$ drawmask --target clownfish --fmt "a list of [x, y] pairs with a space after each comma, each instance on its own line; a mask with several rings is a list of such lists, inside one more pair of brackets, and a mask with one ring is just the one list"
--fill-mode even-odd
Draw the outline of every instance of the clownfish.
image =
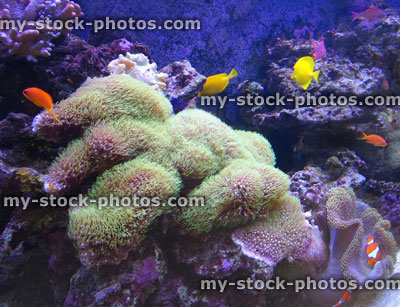
[[225, 73], [214, 75], [207, 78], [205, 83], [204, 83], [202, 91], [198, 94], [198, 97], [205, 96], [212, 96], [217, 94], [223, 91], [228, 86], [229, 82], [229, 80], [237, 76], [238, 76], [237, 70], [233, 69], [232, 70], [229, 75]]
[[385, 147], [391, 144], [391, 143], [388, 142], [380, 136], [375, 134], [367, 135], [362, 131], [361, 130], [362, 136], [363, 134], [362, 138], [359, 138], [359, 140], [364, 140], [368, 143], [373, 145], [377, 147]]
[[51, 96], [46, 92], [38, 88], [32, 87], [33, 88], [28, 88], [23, 91], [23, 95], [29, 100], [39, 107], [43, 107], [46, 110], [53, 116], [56, 121], [61, 122], [56, 116], [53, 109], [53, 100]]
[[372, 235], [365, 240], [367, 241], [366, 252], [368, 256], [368, 260], [367, 262], [373, 269], [375, 265], [375, 264], [381, 260], [382, 258], [382, 253], [377, 242], [374, 241], [374, 236]]
[[313, 78], [318, 84], [318, 78], [320, 73], [319, 69], [318, 71], [314, 71], [315, 65], [314, 59], [312, 57], [306, 56], [308, 57], [303, 57], [299, 59], [296, 63], [293, 68], [294, 70], [293, 74], [291, 75], [291, 79], [295, 80], [295, 82], [305, 90], [308, 88]]
[[352, 293], [350, 289], [346, 289], [348, 290], [345, 290], [342, 297], [339, 302], [338, 302], [332, 307], [336, 307], [350, 300], [351, 296], [351, 292]]

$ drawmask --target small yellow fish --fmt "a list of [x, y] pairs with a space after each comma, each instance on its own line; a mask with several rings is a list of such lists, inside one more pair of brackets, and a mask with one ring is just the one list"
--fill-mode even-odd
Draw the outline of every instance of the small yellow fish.
[[228, 86], [229, 82], [230, 79], [235, 77], [238, 76], [237, 70], [233, 69], [232, 70], [228, 76], [226, 73], [215, 75], [208, 77], [204, 85], [202, 90], [198, 95], [198, 97], [205, 96], [212, 96], [217, 94], [223, 91]]
[[302, 87], [305, 91], [308, 88], [312, 80], [313, 77], [318, 84], [318, 79], [320, 72], [319, 70], [314, 72], [315, 64], [314, 59], [311, 57], [307, 56], [299, 59], [296, 63], [293, 68], [294, 70], [293, 74], [291, 75], [291, 79], [294, 79], [298, 85]]
[[56, 116], [53, 109], [53, 100], [51, 96], [46, 92], [38, 88], [32, 87], [33, 88], [28, 88], [23, 91], [23, 95], [29, 100], [39, 107], [43, 107], [46, 110], [53, 116], [56, 121], [60, 122], [60, 121]]

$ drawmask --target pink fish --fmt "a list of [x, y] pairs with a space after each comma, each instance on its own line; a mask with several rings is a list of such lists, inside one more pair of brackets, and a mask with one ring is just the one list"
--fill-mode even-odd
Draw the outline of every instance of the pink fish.
[[310, 53], [313, 54], [313, 59], [316, 60], [320, 59], [327, 55], [326, 46], [325, 48], [324, 40], [319, 41], [311, 40], [312, 46], [313, 44], [314, 50]]
[[368, 8], [368, 9], [360, 13], [355, 12], [351, 12], [353, 15], [353, 20], [351, 21], [354, 21], [358, 19], [361, 20], [366, 20], [374, 22], [384, 18], [387, 16], [386, 12], [380, 9], [376, 8]]

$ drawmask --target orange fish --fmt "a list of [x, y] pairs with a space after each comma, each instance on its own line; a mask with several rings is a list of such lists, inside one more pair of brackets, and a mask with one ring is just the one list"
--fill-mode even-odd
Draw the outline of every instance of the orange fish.
[[351, 292], [352, 293], [350, 289], [347, 289], [347, 290], [343, 292], [343, 295], [339, 302], [334, 305], [333, 307], [336, 307], [350, 300], [351, 296]]
[[53, 100], [51, 96], [46, 92], [38, 88], [32, 87], [33, 88], [28, 88], [23, 91], [23, 95], [29, 100], [39, 107], [43, 107], [46, 110], [53, 116], [56, 121], [61, 122], [56, 116], [53, 109]]
[[375, 265], [375, 264], [381, 260], [382, 258], [382, 253], [377, 242], [374, 241], [374, 236], [372, 235], [365, 240], [367, 241], [366, 252], [368, 256], [368, 260], [367, 262], [373, 269]]
[[367, 135], [363, 132], [362, 131], [363, 137], [358, 139], [360, 140], [364, 140], [368, 143], [373, 145], [377, 147], [385, 147], [391, 144], [382, 138], [381, 136], [374, 134]]

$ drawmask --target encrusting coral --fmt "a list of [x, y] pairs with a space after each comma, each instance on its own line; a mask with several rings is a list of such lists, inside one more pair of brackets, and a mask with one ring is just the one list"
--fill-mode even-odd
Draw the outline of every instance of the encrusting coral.
[[233, 238], [234, 242], [242, 246], [242, 251], [250, 257], [258, 259], [263, 261], [269, 265], [274, 266], [284, 258], [288, 258], [292, 260], [301, 258], [311, 243], [311, 227], [304, 218], [299, 200], [292, 196], [286, 194], [275, 202], [279, 203], [275, 209], [271, 211], [260, 220], [243, 228], [236, 230], [233, 234]]
[[[58, 195], [64, 195], [77, 192], [83, 184], [98, 176], [87, 195], [90, 205], [82, 203], [70, 210], [69, 234], [79, 251], [81, 261], [89, 267], [109, 262], [118, 263], [126, 257], [129, 250], [135, 249], [144, 238], [149, 228], [159, 215], [172, 212], [175, 221], [181, 224], [181, 231], [193, 236], [220, 228], [234, 228], [262, 218], [273, 226], [283, 223], [289, 232], [304, 231], [303, 235], [285, 241], [288, 246], [286, 254], [296, 256], [309, 244], [310, 230], [296, 199], [286, 195], [290, 182], [289, 177], [274, 167], [275, 156], [268, 141], [256, 133], [234, 130], [209, 113], [195, 109], [185, 110], [176, 115], [171, 114], [172, 108], [164, 96], [158, 93], [147, 84], [122, 74], [87, 81], [84, 85], [67, 99], [56, 105], [54, 109], [61, 122], [56, 122], [44, 112], [38, 115], [33, 122], [33, 130], [42, 137], [55, 141], [63, 140], [67, 131], [81, 137], [70, 144], [53, 163], [44, 179], [46, 191]], [[110, 195], [120, 197], [158, 198], [163, 205], [159, 206], [130, 205], [116, 208], [110, 203], [100, 203], [99, 199], [103, 197], [109, 199]], [[182, 195], [205, 198], [205, 206], [190, 206], [172, 209], [164, 203], [168, 198]]]
[[[70, 0], [59, 0], [55, 1], [41, 0], [18, 1], [12, 0], [0, 0], [0, 20], [11, 22], [17, 20], [26, 22], [22, 27], [22, 31], [17, 27], [11, 27], [0, 30], [0, 41], [3, 45], [0, 50], [4, 51], [8, 55], [15, 55], [28, 58], [26, 60], [36, 61], [37, 56], [50, 56], [53, 46], [52, 40], [63, 34], [66, 34], [71, 31], [64, 27], [61, 29], [55, 26], [47, 26], [44, 22], [45, 18], [50, 18], [51, 23], [59, 20], [64, 22], [83, 15], [79, 5]], [[40, 29], [30, 22], [38, 22], [42, 22], [42, 29]]]

